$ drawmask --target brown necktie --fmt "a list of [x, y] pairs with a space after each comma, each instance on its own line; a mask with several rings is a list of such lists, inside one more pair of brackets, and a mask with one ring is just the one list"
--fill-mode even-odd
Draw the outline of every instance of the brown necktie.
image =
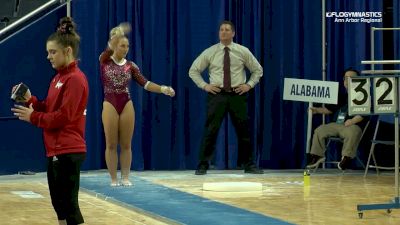
[[230, 48], [226, 47], [223, 49], [225, 50], [223, 66], [224, 76], [223, 85], [223, 89], [227, 91], [230, 91], [231, 89], [231, 83], [230, 68], [230, 64], [229, 49]]

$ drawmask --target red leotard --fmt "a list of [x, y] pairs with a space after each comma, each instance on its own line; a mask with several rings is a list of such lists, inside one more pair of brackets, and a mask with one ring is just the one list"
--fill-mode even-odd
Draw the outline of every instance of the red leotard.
[[[129, 82], [131, 81], [132, 77], [139, 85], [144, 86], [148, 81], [140, 72], [138, 68], [134, 63], [130, 61], [126, 61], [121, 65], [116, 64], [109, 56], [110, 54], [110, 50], [106, 50], [100, 57], [101, 69], [101, 77], [103, 85], [104, 95], [104, 100], [108, 102], [113, 105], [119, 115], [122, 112], [126, 104], [130, 99], [129, 86]], [[103, 56], [108, 54], [108, 57]]]

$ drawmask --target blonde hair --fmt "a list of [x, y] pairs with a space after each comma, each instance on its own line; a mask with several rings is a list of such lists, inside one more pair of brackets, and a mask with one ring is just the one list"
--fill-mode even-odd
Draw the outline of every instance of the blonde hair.
[[118, 26], [114, 28], [110, 31], [110, 40], [118, 36], [120, 37], [125, 36], [125, 34], [123, 28], [120, 26]]

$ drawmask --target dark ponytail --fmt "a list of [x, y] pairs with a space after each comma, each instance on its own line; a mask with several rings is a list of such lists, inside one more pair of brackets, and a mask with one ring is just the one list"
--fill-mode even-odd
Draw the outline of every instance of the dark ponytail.
[[55, 32], [48, 37], [47, 41], [54, 41], [56, 42], [64, 48], [71, 47], [73, 51], [73, 55], [76, 59], [77, 58], [79, 51], [80, 38], [78, 34], [76, 32], [76, 25], [71, 17], [65, 17], [61, 19], [60, 20], [59, 25], [57, 28], [56, 32]]

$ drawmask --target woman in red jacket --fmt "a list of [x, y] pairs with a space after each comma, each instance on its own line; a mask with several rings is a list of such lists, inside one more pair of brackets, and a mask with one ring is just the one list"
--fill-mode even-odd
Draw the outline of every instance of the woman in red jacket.
[[75, 32], [75, 25], [70, 17], [65, 17], [60, 20], [60, 24], [56, 32], [49, 36], [46, 45], [48, 54], [47, 58], [50, 62], [53, 68], [58, 72], [52, 80], [49, 86], [47, 97], [44, 101], [40, 101], [27, 90], [24, 101], [26, 106], [15, 106], [12, 110], [19, 119], [30, 123], [43, 129], [44, 142], [48, 159], [47, 175], [52, 204], [56, 212], [60, 224], [80, 224], [84, 222], [78, 203], [78, 198], [80, 174], [80, 168], [85, 158], [86, 152], [86, 145], [84, 137], [85, 129], [86, 108], [89, 90], [87, 80], [85, 75], [78, 67], [77, 57], [79, 48], [80, 39], [79, 35]]

